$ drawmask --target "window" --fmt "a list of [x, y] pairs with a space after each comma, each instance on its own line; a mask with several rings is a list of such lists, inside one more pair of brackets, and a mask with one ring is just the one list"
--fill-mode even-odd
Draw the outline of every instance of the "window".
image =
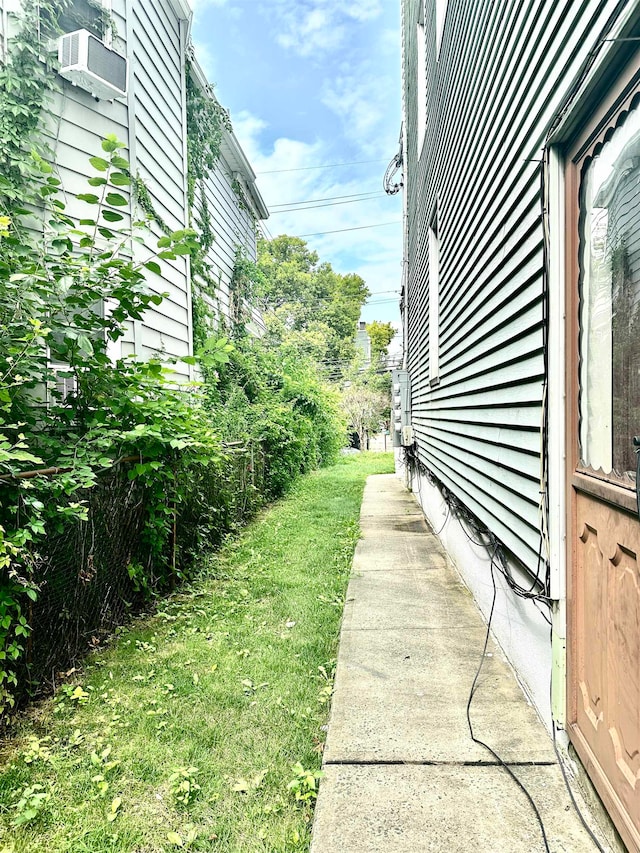
[[58, 15], [57, 24], [62, 33], [72, 32], [81, 29], [86, 29], [102, 41], [108, 28], [108, 10], [100, 0], [73, 0], [66, 9]]
[[439, 384], [439, 287], [440, 265], [440, 250], [437, 226], [437, 209], [429, 227], [428, 240], [429, 275], [429, 289], [428, 294], [429, 316], [429, 380], [431, 385]]
[[584, 161], [580, 186], [579, 244], [580, 344], [580, 426], [579, 441], [582, 464], [600, 472], [607, 478], [624, 484], [634, 482], [636, 465], [634, 438], [640, 431], [640, 214], [637, 201], [640, 190], [640, 111], [637, 107], [627, 114], [623, 123], [618, 124]]

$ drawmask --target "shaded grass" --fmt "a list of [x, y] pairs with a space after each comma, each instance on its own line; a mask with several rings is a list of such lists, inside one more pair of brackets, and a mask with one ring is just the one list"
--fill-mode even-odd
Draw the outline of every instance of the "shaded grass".
[[[392, 471], [392, 454], [363, 454], [301, 479], [288, 497], [269, 509], [220, 552], [203, 557], [203, 580], [160, 602], [157, 613], [125, 628], [107, 649], [93, 655], [77, 678], [20, 719], [2, 749], [0, 772], [0, 845], [12, 853], [69, 851], [147, 853], [180, 850], [284, 853], [309, 850], [311, 806], [297, 802], [288, 787], [296, 761], [312, 772], [320, 767], [341, 613], [356, 538], [363, 485], [367, 475]], [[43, 785], [34, 792], [48, 795], [29, 822], [15, 827], [16, 818], [30, 807], [17, 805], [25, 787]], [[177, 781], [170, 778], [180, 767], [184, 771]]]

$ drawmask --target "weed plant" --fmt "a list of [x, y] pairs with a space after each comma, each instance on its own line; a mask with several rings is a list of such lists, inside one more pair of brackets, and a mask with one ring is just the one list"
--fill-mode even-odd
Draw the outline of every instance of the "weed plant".
[[202, 579], [161, 602], [155, 615], [134, 621], [105, 648], [89, 658], [83, 671], [72, 672], [54, 697], [34, 707], [18, 721], [2, 748], [0, 771], [0, 848], [13, 853], [168, 853], [175, 850], [281, 853], [308, 851], [313, 806], [317, 790], [343, 603], [354, 547], [359, 535], [358, 516], [366, 476], [392, 470], [391, 454], [362, 454], [300, 479], [287, 497], [263, 513], [242, 534], [217, 553], [202, 556]]

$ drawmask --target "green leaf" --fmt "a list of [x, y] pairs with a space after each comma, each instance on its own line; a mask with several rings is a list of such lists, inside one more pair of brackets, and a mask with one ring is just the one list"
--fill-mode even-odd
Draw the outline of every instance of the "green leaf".
[[185, 356], [180, 359], [183, 363], [190, 365], [194, 365], [198, 363], [198, 359], [196, 357], [192, 356]]
[[89, 193], [82, 193], [77, 195], [78, 199], [90, 204], [99, 204], [99, 198], [97, 195]]
[[114, 186], [128, 186], [131, 184], [131, 180], [129, 176], [122, 172], [114, 172], [110, 177], [110, 183]]
[[105, 201], [109, 204], [113, 206], [128, 206], [128, 201], [125, 197], [118, 193], [107, 193]]
[[94, 219], [80, 219], [78, 224], [82, 226], [95, 227], [96, 223]]
[[153, 261], [149, 261], [144, 264], [144, 266], [146, 269], [158, 275], [162, 275], [162, 270], [159, 264]]
[[109, 168], [109, 162], [103, 158], [94, 156], [94, 157], [89, 158], [89, 162], [96, 170], [101, 171], [107, 171]]
[[98, 230], [101, 235], [107, 239], [113, 239], [116, 235], [110, 230], [105, 227], [99, 227]]
[[116, 155], [111, 158], [111, 162], [112, 166], [118, 169], [124, 170], [128, 170], [130, 165], [128, 161], [124, 158]]
[[167, 833], [167, 840], [175, 846], [182, 847], [183, 845], [183, 841], [181, 837], [175, 831], [171, 831]]
[[156, 245], [160, 248], [166, 248], [171, 246], [173, 242], [169, 236], [164, 236], [159, 238]]
[[85, 335], [79, 335], [77, 340], [80, 351], [85, 355], [92, 355], [94, 351], [93, 346], [89, 338]]
[[101, 146], [104, 151], [110, 153], [114, 151], [119, 147], [116, 138], [112, 136], [111, 138], [106, 138], [102, 141]]
[[120, 214], [115, 211], [107, 210], [103, 210], [102, 215], [105, 220], [109, 222], [118, 222], [123, 220], [125, 218]]
[[158, 257], [162, 259], [169, 260], [174, 260], [176, 259], [176, 255], [171, 251], [163, 251], [158, 253]]
[[87, 183], [91, 186], [95, 187], [107, 185], [107, 179], [99, 176], [95, 176], [88, 179]]

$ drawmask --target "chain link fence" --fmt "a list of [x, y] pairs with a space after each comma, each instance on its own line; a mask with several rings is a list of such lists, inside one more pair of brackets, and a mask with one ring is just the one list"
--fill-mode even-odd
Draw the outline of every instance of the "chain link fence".
[[30, 602], [26, 620], [31, 628], [24, 656], [19, 665], [18, 681], [31, 696], [54, 685], [59, 673], [69, 669], [82, 654], [98, 645], [133, 613], [140, 612], [152, 596], [172, 588], [178, 580], [189, 576], [201, 555], [220, 545], [226, 534], [238, 528], [265, 502], [266, 460], [262, 446], [233, 443], [225, 446], [221, 463], [204, 468], [190, 468], [181, 475], [190, 478], [186, 498], [176, 508], [168, 494], [163, 510], [171, 517], [172, 534], [167, 544], [167, 553], [155, 555], [145, 532], [149, 517], [150, 503], [142, 480], [128, 476], [132, 463], [121, 463], [101, 476], [96, 486], [73, 500], [86, 500], [88, 520], [69, 523], [40, 543], [33, 578], [40, 588], [36, 602]]

